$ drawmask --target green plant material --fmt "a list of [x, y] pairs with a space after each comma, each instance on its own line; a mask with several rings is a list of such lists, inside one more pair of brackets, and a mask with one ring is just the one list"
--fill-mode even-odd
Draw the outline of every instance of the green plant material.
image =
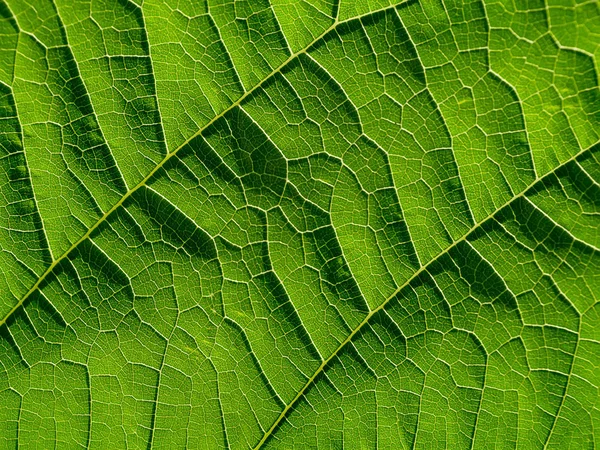
[[482, 448], [594, 448], [600, 438], [600, 90], [600, 13], [597, 1], [422, 0], [392, 4], [387, 0], [0, 0], [0, 448], [347, 448]]

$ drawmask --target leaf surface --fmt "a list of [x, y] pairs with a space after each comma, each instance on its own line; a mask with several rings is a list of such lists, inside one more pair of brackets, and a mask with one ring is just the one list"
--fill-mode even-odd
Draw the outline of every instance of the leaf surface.
[[599, 88], [600, 14], [598, 3], [480, 1], [296, 0], [143, 0], [0, 0], [0, 447], [121, 448], [594, 448], [600, 435], [600, 92]]

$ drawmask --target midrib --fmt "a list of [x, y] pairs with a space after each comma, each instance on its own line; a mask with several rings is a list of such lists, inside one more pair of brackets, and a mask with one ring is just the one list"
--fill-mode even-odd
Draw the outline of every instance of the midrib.
[[552, 175], [562, 167], [563, 167], [591, 149], [599, 143], [596, 143], [586, 149], [582, 150], [556, 167], [551, 171], [540, 177], [538, 177], [522, 191], [500, 206], [486, 217], [469, 229], [464, 235], [438, 254], [428, 262], [420, 268], [375, 309], [369, 312], [363, 320], [336, 349], [329, 357], [325, 359], [294, 398], [284, 409], [253, 450], [258, 450], [273, 433], [277, 427], [314, 382], [316, 378], [339, 353], [370, 320], [376, 314], [384, 308], [401, 291], [413, 282], [417, 277], [428, 269], [433, 263], [446, 254], [460, 243], [464, 241], [475, 231], [499, 212], [519, 198], [524, 196], [528, 191], [547, 177]]
[[337, 27], [342, 24], [395, 8], [403, 2], [399, 2], [398, 4], [379, 9], [362, 15], [340, 21], [336, 20], [325, 30], [304, 48], [294, 53], [260, 82], [246, 92], [237, 100], [203, 126], [195, 133], [173, 151], [168, 154], [155, 166], [153, 170], [136, 185], [125, 193], [118, 202], [113, 205], [107, 212], [102, 215], [90, 229], [67, 249], [61, 256], [54, 260], [25, 295], [19, 300], [0, 322], [0, 326], [4, 325], [23, 304], [40, 286], [43, 282], [53, 271], [55, 267], [92, 234], [95, 230], [135, 192], [146, 184], [162, 167], [182, 149], [230, 111], [237, 107], [247, 98], [275, 75], [279, 73], [289, 64], [299, 56], [307, 52], [312, 46]]

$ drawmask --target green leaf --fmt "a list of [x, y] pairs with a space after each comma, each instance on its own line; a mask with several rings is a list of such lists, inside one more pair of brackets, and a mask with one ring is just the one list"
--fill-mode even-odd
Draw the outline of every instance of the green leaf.
[[600, 6], [596, 1], [410, 0], [395, 4], [387, 0], [0, 0], [0, 448], [412, 448], [594, 448], [600, 436]]

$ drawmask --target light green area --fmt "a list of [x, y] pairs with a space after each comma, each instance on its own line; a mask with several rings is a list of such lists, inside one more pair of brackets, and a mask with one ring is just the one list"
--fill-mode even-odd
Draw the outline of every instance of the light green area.
[[0, 0], [0, 448], [276, 448], [418, 449], [447, 448], [595, 448], [600, 439], [600, 253], [600, 10], [596, 1], [411, 0], [393, 5], [389, 0], [167, 0], [124, 1], [110, 0]]

